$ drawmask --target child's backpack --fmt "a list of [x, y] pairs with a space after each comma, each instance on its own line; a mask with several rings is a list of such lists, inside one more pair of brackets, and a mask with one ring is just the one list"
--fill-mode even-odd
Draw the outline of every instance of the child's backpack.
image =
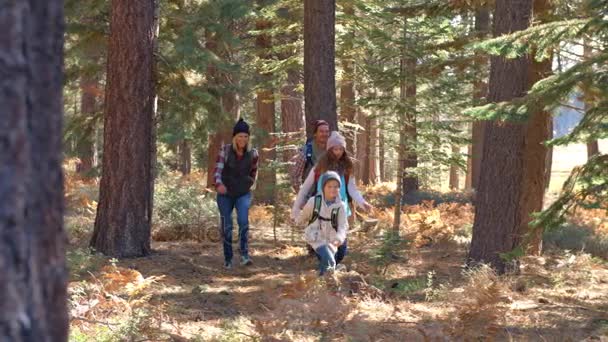
[[330, 221], [333, 228], [337, 231], [338, 229], [338, 215], [340, 208], [333, 208], [331, 212], [331, 218], [329, 219], [320, 216], [320, 212], [322, 201], [322, 196], [317, 194], [314, 198], [314, 207], [312, 216], [309, 221], [309, 225], [313, 223], [315, 220], [319, 219], [323, 221]]

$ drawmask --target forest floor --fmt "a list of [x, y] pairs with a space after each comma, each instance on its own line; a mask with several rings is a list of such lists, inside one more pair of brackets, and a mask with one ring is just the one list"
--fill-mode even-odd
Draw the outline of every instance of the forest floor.
[[[549, 246], [542, 257], [526, 257], [521, 261], [521, 274], [498, 276], [487, 268], [463, 269], [473, 220], [473, 206], [456, 201], [437, 204], [427, 201], [420, 205], [407, 206], [399, 238], [387, 233], [392, 219], [391, 208], [377, 210], [379, 225], [360, 228], [349, 237], [348, 271], [321, 278], [316, 275], [316, 259], [307, 256], [299, 232], [285, 225], [277, 227], [276, 242], [271, 224], [272, 212], [263, 207], [252, 208], [251, 244], [252, 266], [223, 270], [221, 245], [212, 238], [213, 230], [191, 236], [161, 234], [156, 227], [154, 237], [163, 241], [152, 241], [152, 254], [144, 258], [115, 260], [90, 252], [86, 247], [95, 217], [92, 208], [69, 212], [66, 221], [69, 235], [71, 341], [447, 341], [458, 340], [561, 341], [608, 341], [608, 220], [605, 213], [581, 211], [579, 219], [566, 229], [545, 238]], [[388, 193], [386, 186], [366, 190], [380, 197]], [[80, 203], [68, 194], [68, 209]], [[71, 194], [84, 190], [73, 185], [68, 189]], [[200, 229], [212, 229], [217, 224], [207, 222]]]

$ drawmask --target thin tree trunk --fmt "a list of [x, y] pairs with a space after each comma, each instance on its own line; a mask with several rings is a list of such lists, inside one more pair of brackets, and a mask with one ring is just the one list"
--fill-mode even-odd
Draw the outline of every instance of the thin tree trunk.
[[[384, 135], [380, 133], [379, 138], [379, 162], [380, 178], [381, 182], [387, 182], [386, 168], [385, 164], [386, 160], [385, 153], [386, 153]], [[380, 128], [379, 131], [382, 131], [382, 128]]]
[[154, 59], [153, 55], [155, 35], [155, 9], [154, 2], [112, 0], [111, 31], [108, 50], [107, 76], [104, 123], [104, 152], [102, 164], [102, 176], [100, 184], [100, 197], [91, 244], [96, 250], [110, 256], [121, 257], [134, 257], [147, 255], [150, 251], [150, 228], [152, 212], [153, 154], [153, 131], [155, 104]]
[[[477, 189], [478, 187], [481, 168], [484, 139], [484, 129], [487, 122], [477, 120], [472, 123], [472, 145], [469, 150], [470, 166], [469, 176], [470, 180], [470, 188]], [[488, 63], [487, 57], [483, 56], [482, 54], [478, 54], [476, 61], [476, 68], [480, 75], [474, 83], [474, 102], [478, 105], [482, 105], [488, 93], [488, 86], [483, 77], [484, 73], [482, 71]], [[478, 9], [475, 14], [475, 27], [478, 37], [482, 38], [486, 36], [489, 30], [490, 12], [487, 7]]]
[[378, 121], [376, 117], [368, 116], [369, 136], [369, 145], [368, 143], [369, 151], [369, 184], [376, 184], [380, 182], [380, 165], [379, 161], [380, 157], [379, 152], [379, 147], [380, 133], [378, 125]]
[[[465, 190], [469, 190], [468, 191], [472, 190], [472, 184], [473, 162], [473, 156], [472, 158], [473, 150], [473, 143], [467, 145], [467, 159], [465, 179]], [[473, 125], [471, 122], [470, 127], [471, 135], [472, 137], [472, 129]]]
[[[449, 184], [449, 188], [452, 190], [458, 190], [459, 186], [459, 178], [458, 171], [459, 173], [458, 167], [456, 164], [452, 164], [450, 167]], [[460, 153], [460, 148], [456, 145], [452, 145], [452, 156], [453, 158], [457, 158]]]
[[[523, 186], [524, 180], [524, 157], [527, 126], [525, 124], [495, 121], [487, 123], [484, 139], [483, 160], [484, 166], [481, 170], [478, 192], [476, 197], [475, 218], [469, 257], [470, 261], [488, 263], [500, 273], [504, 273], [508, 268], [508, 263], [500, 254], [512, 252], [519, 244], [520, 240], [519, 230], [527, 216], [522, 207], [522, 196], [526, 190]], [[526, 56], [513, 59], [507, 59], [501, 56], [493, 56], [491, 60], [491, 65], [488, 102], [494, 103], [511, 100], [525, 95], [529, 87], [529, 68], [530, 62]], [[532, 8], [532, 0], [496, 0], [495, 14], [494, 37], [526, 29], [530, 24]]]
[[[341, 64], [342, 66], [342, 77], [340, 83], [340, 121], [353, 124], [357, 123], [357, 110], [355, 106], [356, 95], [355, 86], [355, 67], [351, 55], [353, 48], [354, 32], [354, 28], [344, 25], [349, 32], [345, 34], [343, 39]], [[348, 153], [352, 156], [356, 156], [357, 138], [357, 130], [347, 130], [345, 135], [347, 148]], [[343, 10], [345, 15], [350, 16], [354, 16], [354, 8], [352, 2], [346, 0], [343, 5]]]
[[417, 150], [417, 137], [416, 98], [417, 90], [415, 70], [416, 68], [416, 58], [413, 56], [406, 56], [402, 63], [406, 69], [405, 76], [406, 80], [405, 91], [406, 102], [409, 107], [405, 116], [404, 130], [405, 136], [405, 160], [404, 169], [405, 173], [402, 186], [404, 195], [418, 190], [419, 186], [418, 176], [412, 172], [408, 172], [408, 169], [415, 169], [418, 165]]
[[[550, 112], [541, 107], [535, 110], [528, 121], [524, 153], [523, 186], [525, 190], [521, 195], [521, 209], [524, 218], [518, 233], [523, 237], [530, 234], [527, 245], [528, 254], [540, 255], [542, 248], [542, 238], [543, 230], [539, 228], [531, 230], [529, 224], [532, 219], [531, 214], [542, 210], [547, 180], [546, 175], [546, 166], [548, 149], [544, 143], [550, 138], [549, 125], [552, 117]], [[535, 83], [551, 75], [552, 71], [552, 54], [548, 59], [538, 62], [532, 59], [530, 71], [528, 88], [532, 87]], [[546, 22], [545, 16], [550, 13], [551, 8], [549, 0], [534, 0], [533, 11], [536, 21], [541, 22]]]
[[68, 337], [67, 281], [68, 277], [65, 260], [65, 233], [63, 227], [64, 202], [63, 198], [62, 147], [63, 101], [62, 96], [63, 78], [64, 3], [58, 0], [41, 1], [4, 1], [0, 7], [0, 48], [2, 52], [0, 74], [0, 231], [2, 238], [0, 244], [0, 340], [5, 341], [66, 341]]
[[315, 120], [324, 119], [329, 123], [331, 130], [338, 130], [336, 108], [335, 65], [335, 0], [304, 0], [304, 73], [305, 109], [307, 132], [307, 137], [311, 139], [313, 132], [313, 124]]
[[[272, 147], [272, 141], [269, 134], [275, 132], [275, 110], [273, 90], [266, 88], [258, 91], [256, 99], [256, 137], [259, 148], [260, 159], [266, 161], [270, 161], [275, 159], [276, 155], [275, 151]], [[274, 167], [268, 167], [268, 163], [264, 163], [259, 171], [257, 186], [255, 193], [255, 198], [257, 202], [265, 203], [269, 204], [274, 202], [274, 195], [276, 188], [276, 173]], [[270, 36], [266, 34], [260, 34], [256, 39], [256, 47], [263, 52], [259, 55], [261, 59], [269, 59], [271, 54], [267, 51], [271, 49], [272, 45]], [[265, 20], [258, 20], [256, 23], [256, 30], [267, 30], [271, 28], [271, 23]], [[260, 75], [262, 82], [268, 82], [272, 75]]]
[[[299, 84], [301, 84], [301, 75], [297, 69], [291, 69], [287, 71], [287, 80], [285, 85], [281, 89], [281, 118], [282, 132], [287, 133], [300, 132], [304, 127], [304, 114], [302, 106], [302, 94], [296, 90]], [[292, 155], [285, 153], [283, 155], [283, 161], [287, 162], [291, 159]]]
[[367, 120], [367, 115], [362, 112], [360, 108], [357, 117], [360, 123], [358, 123], [363, 129], [358, 135], [356, 139], [357, 143], [357, 152], [358, 170], [357, 179], [361, 181], [361, 183], [365, 185], [369, 184], [369, 135], [370, 133], [368, 129]]
[[180, 142], [179, 147], [180, 171], [183, 176], [189, 175], [191, 172], [191, 141], [188, 139], [182, 139]]
[[415, 103], [416, 87], [415, 72], [416, 60], [407, 54], [408, 41], [407, 26], [407, 18], [404, 17], [403, 30], [403, 43], [400, 62], [400, 100], [410, 106], [406, 110], [398, 109], [399, 143], [397, 147], [398, 163], [396, 175], [397, 179], [397, 186], [395, 196], [395, 206], [393, 228], [394, 233], [399, 234], [401, 218], [401, 206], [403, 197], [407, 192], [418, 189], [418, 177], [408, 174], [408, 167], [417, 167], [417, 159], [415, 153], [412, 153], [412, 146], [415, 142], [416, 136], [415, 113]]
[[[94, 123], [84, 128], [83, 136], [77, 142], [77, 151], [80, 162], [77, 172], [83, 175], [87, 176], [94, 167], [95, 153], [95, 129], [94, 120], [90, 120], [90, 122]], [[95, 115], [97, 108], [97, 96], [99, 93], [99, 82], [97, 77], [89, 75], [83, 75], [80, 80], [81, 96], [80, 111], [83, 116], [91, 118]]]

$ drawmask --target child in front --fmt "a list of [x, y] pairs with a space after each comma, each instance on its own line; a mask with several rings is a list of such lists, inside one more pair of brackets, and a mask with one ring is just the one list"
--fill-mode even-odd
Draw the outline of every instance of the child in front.
[[340, 245], [344, 243], [347, 234], [348, 224], [346, 217], [346, 210], [339, 194], [341, 183], [341, 178], [335, 171], [327, 171], [320, 177], [322, 193], [310, 198], [297, 218], [296, 223], [300, 225], [308, 224], [304, 232], [304, 237], [307, 243], [314, 249], [319, 261], [319, 273], [322, 277], [327, 271], [334, 271], [336, 264], [336, 253]]

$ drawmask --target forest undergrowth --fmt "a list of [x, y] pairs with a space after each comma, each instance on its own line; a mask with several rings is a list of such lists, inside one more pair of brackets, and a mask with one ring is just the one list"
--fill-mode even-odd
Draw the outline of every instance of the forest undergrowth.
[[[308, 256], [298, 228], [274, 219], [277, 212], [273, 207], [254, 206], [251, 211], [251, 246], [254, 265], [248, 268], [238, 267], [229, 271], [223, 269], [213, 194], [203, 188], [204, 176], [196, 173], [184, 178], [170, 173], [160, 178], [156, 185], [152, 254], [145, 258], [117, 260], [105, 257], [87, 248], [94, 221], [98, 183], [67, 174], [65, 191], [67, 214], [65, 220], [69, 238], [68, 262], [70, 267], [69, 304], [71, 323], [70, 341], [455, 341], [492, 340], [602, 341], [608, 339], [608, 221], [606, 213], [582, 209], [561, 229], [546, 234], [544, 255], [522, 257], [519, 273], [499, 276], [486, 266], [470, 269], [464, 267], [475, 211], [470, 201], [445, 201], [424, 195], [421, 204], [404, 206], [404, 215], [398, 235], [391, 229], [393, 209], [385, 204], [393, 185], [387, 183], [365, 188], [365, 194], [377, 207], [371, 216], [379, 220], [375, 225], [356, 224], [349, 238], [349, 253], [345, 261], [348, 269], [320, 279], [315, 272], [316, 260]], [[466, 198], [467, 194], [443, 194], [442, 198]]]

